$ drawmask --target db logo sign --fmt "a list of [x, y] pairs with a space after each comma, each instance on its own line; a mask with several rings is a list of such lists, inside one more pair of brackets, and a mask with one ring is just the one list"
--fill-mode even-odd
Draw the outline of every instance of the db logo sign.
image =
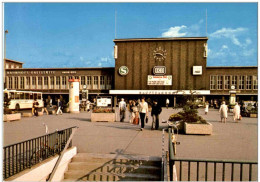
[[119, 69], [119, 74], [123, 76], [128, 74], [129, 70], [126, 66], [121, 66]]

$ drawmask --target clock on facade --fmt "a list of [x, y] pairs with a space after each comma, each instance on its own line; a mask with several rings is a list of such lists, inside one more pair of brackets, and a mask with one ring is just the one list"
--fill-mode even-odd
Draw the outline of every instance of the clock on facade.
[[153, 52], [154, 59], [157, 61], [161, 61], [166, 59], [166, 54], [167, 56], [166, 50], [164, 50], [160, 47], [156, 48]]

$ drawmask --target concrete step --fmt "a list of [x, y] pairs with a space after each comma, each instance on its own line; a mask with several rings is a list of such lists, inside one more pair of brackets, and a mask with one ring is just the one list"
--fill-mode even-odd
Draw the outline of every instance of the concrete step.
[[94, 172], [90, 174], [86, 174], [81, 176], [76, 176], [76, 172], [75, 171], [75, 175], [72, 175], [66, 176], [64, 180], [62, 181], [122, 181], [120, 180], [127, 181], [160, 181], [160, 173], [156, 174], [143, 174], [129, 173], [119, 174], [111, 172], [110, 173], [106, 173]]
[[79, 176], [83, 176], [87, 174], [91, 174], [92, 172], [109, 173], [111, 172], [117, 174], [131, 173], [146, 174], [155, 174], [161, 171], [160, 167], [153, 166], [133, 165], [123, 165], [111, 164], [103, 166], [91, 165], [86, 165], [85, 163], [83, 168], [82, 164], [78, 164], [80, 165], [72, 165], [70, 166], [68, 171], [64, 174], [65, 178], [69, 178], [67, 177], [73, 175]]

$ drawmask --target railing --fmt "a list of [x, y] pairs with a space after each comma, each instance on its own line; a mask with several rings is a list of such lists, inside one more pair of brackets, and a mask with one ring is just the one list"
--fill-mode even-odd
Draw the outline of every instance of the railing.
[[257, 181], [258, 177], [257, 176], [257, 171], [258, 163], [254, 161], [245, 161], [223, 160], [218, 160], [184, 159], [179, 159], [174, 157], [173, 151], [173, 147], [171, 141], [171, 131], [169, 128], [169, 163], [170, 177], [170, 181], [226, 181], [224, 180], [233, 181]]
[[[72, 132], [72, 129], [77, 127], [73, 127], [62, 130], [35, 138], [18, 143], [10, 145], [3, 147], [3, 179], [8, 178], [34, 165], [50, 157], [60, 153], [64, 148]], [[68, 146], [71, 147], [72, 143]]]

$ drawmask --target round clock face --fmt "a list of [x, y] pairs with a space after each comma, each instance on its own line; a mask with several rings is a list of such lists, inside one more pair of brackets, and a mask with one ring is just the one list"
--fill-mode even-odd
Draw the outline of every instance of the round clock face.
[[153, 52], [154, 59], [157, 61], [161, 61], [166, 59], [166, 54], [167, 56], [166, 50], [164, 50], [160, 47], [156, 48]]

